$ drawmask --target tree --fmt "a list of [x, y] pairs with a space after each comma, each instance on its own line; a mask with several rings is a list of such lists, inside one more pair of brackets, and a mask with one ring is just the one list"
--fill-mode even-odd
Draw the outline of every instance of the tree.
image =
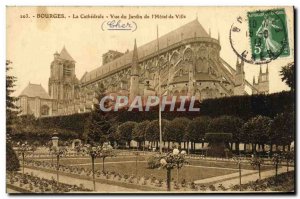
[[112, 146], [114, 146], [114, 142], [116, 141], [118, 145], [118, 142], [120, 139], [118, 132], [117, 133], [118, 128], [118, 124], [113, 124], [110, 128], [107, 133], [108, 133], [108, 139], [110, 142]]
[[283, 77], [281, 78], [291, 89], [291, 91], [294, 91], [295, 89], [295, 77], [294, 66], [294, 62], [290, 62], [292, 63], [288, 63], [287, 65], [283, 66], [280, 72], [280, 75]]
[[295, 128], [294, 117], [294, 113], [292, 112], [287, 112], [279, 114], [274, 118], [274, 120], [271, 127], [271, 139], [272, 143], [276, 144], [276, 145], [280, 144], [284, 146], [286, 146], [287, 144], [289, 151], [290, 149], [290, 145], [293, 140], [294, 142]]
[[211, 118], [206, 116], [201, 116], [203, 117], [198, 117], [193, 119], [189, 124], [187, 127], [187, 140], [189, 140], [196, 143], [197, 142], [202, 142], [202, 148], [204, 144], [204, 139], [205, 135], [208, 131], [209, 123], [210, 125]]
[[257, 167], [259, 174], [259, 180], [261, 180], [261, 166], [262, 166], [264, 162], [263, 158], [261, 158], [255, 155], [252, 155], [254, 156], [250, 159], [250, 163], [253, 167], [255, 170]]
[[[151, 141], [151, 144], [156, 141], [157, 142], [158, 142], [160, 137], [159, 134], [159, 122], [158, 120], [154, 120], [150, 122], [149, 123], [146, 128], [146, 140]], [[164, 119], [162, 119], [162, 132], [163, 140], [166, 141], [165, 137], [164, 132], [165, 127], [169, 121]]]
[[[270, 139], [270, 131], [272, 122], [271, 118], [264, 116], [259, 115], [250, 119], [244, 124], [243, 129], [243, 135], [246, 141], [246, 143], [252, 143], [252, 148], [254, 154], [256, 151], [256, 145], [258, 144], [263, 145], [269, 143]], [[262, 147], [263, 149], [265, 148], [263, 147]]]
[[277, 183], [278, 177], [278, 168], [281, 163], [283, 159], [283, 158], [282, 156], [278, 154], [274, 154], [272, 160], [273, 164], [275, 167], [275, 179]]
[[295, 155], [294, 151], [288, 151], [284, 153], [283, 152], [283, 157], [286, 162], [287, 172], [289, 171], [289, 167], [290, 163], [294, 163], [295, 159]]
[[242, 161], [240, 156], [234, 156], [233, 159], [234, 163], [235, 161], [238, 166], [239, 174], [239, 189], [241, 192], [242, 188], [242, 178], [241, 169], [241, 165]]
[[186, 130], [190, 122], [189, 118], [181, 117], [180, 118], [176, 118], [169, 122], [165, 127], [165, 135], [164, 133], [165, 140], [170, 141], [174, 141], [180, 144], [184, 140], [187, 131]]
[[95, 147], [95, 146], [87, 148], [87, 152], [90, 156], [92, 161], [92, 171], [93, 183], [94, 191], [96, 191], [95, 180], [95, 159], [98, 157], [102, 158], [102, 170], [103, 174], [105, 172], [104, 168], [105, 163], [105, 159], [106, 157], [110, 157], [115, 156], [115, 154], [112, 146], [107, 144], [108, 143], [105, 143], [101, 146]]
[[[104, 96], [105, 98], [105, 89], [103, 83], [99, 84], [98, 89], [96, 92], [96, 102], [93, 106], [94, 108], [91, 112], [90, 116], [87, 119], [85, 125], [85, 129], [84, 136], [87, 142], [93, 144], [99, 141], [101, 145], [108, 140], [108, 130], [110, 129], [112, 121], [109, 120], [112, 120], [107, 113], [102, 111], [99, 103]], [[106, 109], [109, 105], [110, 104], [106, 101], [104, 104], [104, 106]]]
[[13, 130], [13, 125], [16, 120], [16, 119], [18, 112], [17, 110], [18, 108], [15, 103], [18, 99], [17, 98], [12, 96], [12, 94], [14, 91], [13, 87], [15, 86], [16, 77], [12, 76], [8, 74], [11, 69], [10, 65], [12, 62], [8, 60], [6, 62], [6, 170], [9, 171], [15, 171], [19, 170], [20, 166], [18, 157], [13, 149], [10, 138]]
[[19, 99], [16, 97], [12, 96], [12, 94], [15, 90], [13, 89], [15, 85], [16, 79], [16, 77], [9, 75], [9, 71], [13, 68], [10, 66], [12, 63], [12, 62], [8, 60], [6, 62], [6, 132], [7, 138], [10, 138], [12, 131], [13, 125], [17, 117], [18, 112], [19, 114], [18, 107], [15, 102]]
[[9, 171], [18, 171], [20, 167], [20, 165], [19, 160], [14, 150], [13, 149], [11, 142], [7, 142], [6, 145], [6, 170]]
[[135, 128], [133, 129], [132, 136], [133, 140], [137, 141], [138, 143], [138, 147], [141, 147], [141, 142], [144, 142], [144, 146], [145, 146], [146, 136], [146, 131], [147, 127], [150, 122], [147, 120], [144, 121], [136, 124]]
[[116, 156], [115, 155], [115, 154], [113, 150], [113, 147], [112, 146], [105, 143], [105, 144], [102, 145], [100, 152], [98, 155], [99, 158], [102, 158], [102, 172], [105, 172], [105, 158], [110, 157]]
[[[212, 119], [209, 125], [209, 131], [212, 132], [217, 132], [228, 133], [232, 134], [232, 141], [236, 143], [237, 149], [238, 151], [239, 149], [239, 144], [242, 138], [241, 133], [242, 127], [244, 123], [243, 120], [238, 117], [232, 116], [228, 116], [224, 115], [226, 116], [221, 116], [217, 118]], [[231, 150], [232, 148], [232, 143], [231, 145]]]
[[137, 123], [132, 121], [128, 121], [122, 124], [118, 127], [118, 132], [120, 139], [121, 140], [126, 141], [130, 149], [130, 143], [132, 139], [132, 134], [133, 130], [135, 127]]
[[[185, 165], [183, 164], [188, 164], [188, 162], [185, 157], [186, 153], [185, 151], [181, 151], [181, 152], [177, 149], [173, 149], [173, 152], [165, 155], [162, 155], [158, 158], [155, 160], [159, 160], [159, 165], [158, 163], [154, 165], [167, 170], [167, 191], [171, 191], [171, 172], [175, 167], [177, 170], [177, 171]], [[178, 184], [178, 179], [177, 182]]]

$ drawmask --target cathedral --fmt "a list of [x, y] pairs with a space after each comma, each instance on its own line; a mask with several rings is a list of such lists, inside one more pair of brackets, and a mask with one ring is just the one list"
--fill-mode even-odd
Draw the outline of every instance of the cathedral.
[[[130, 99], [138, 95], [144, 97], [156, 95], [181, 96], [194, 96], [199, 100], [237, 95], [254, 94], [267, 94], [269, 91], [269, 80], [268, 67], [264, 73], [261, 67], [257, 82], [254, 76], [252, 85], [245, 79], [244, 64], [242, 60], [237, 59], [235, 67], [232, 66], [220, 57], [220, 39], [212, 38], [210, 34], [206, 32], [197, 19], [148, 43], [138, 47], [137, 42], [134, 40], [134, 47], [132, 51], [121, 52], [110, 50], [102, 56], [102, 65], [94, 70], [87, 72], [79, 79], [76, 77], [75, 70], [76, 63], [65, 47], [61, 51], [54, 54], [54, 58], [50, 66], [51, 72], [48, 84], [48, 94], [41, 85], [29, 84], [19, 96], [19, 105], [23, 114], [32, 114], [36, 117], [52, 116], [88, 112], [93, 109], [93, 105], [97, 102], [95, 98], [95, 94], [100, 84], [104, 85], [106, 89], [107, 95], [115, 95], [128, 96]], [[246, 87], [250, 89], [250, 93], [246, 92]]]

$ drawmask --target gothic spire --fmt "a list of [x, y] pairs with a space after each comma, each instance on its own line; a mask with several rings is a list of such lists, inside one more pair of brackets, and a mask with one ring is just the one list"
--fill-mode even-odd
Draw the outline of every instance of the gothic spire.
[[236, 66], [240, 65], [239, 64], [239, 59], [237, 55], [237, 57]]
[[262, 66], [260, 64], [260, 72], [259, 72], [261, 76], [262, 72]]
[[134, 41], [134, 45], [133, 56], [132, 61], [135, 62], [138, 60], [138, 54], [137, 49], [136, 38]]
[[268, 65], [267, 63], [266, 73], [268, 74], [269, 73], [268, 70]]
[[134, 47], [132, 59], [132, 64], [131, 75], [137, 75], [139, 74], [138, 69], [138, 53], [137, 49], [136, 38], [134, 42]]
[[159, 50], [159, 37], [158, 28], [158, 24], [157, 26], [157, 39], [156, 37], [157, 43], [157, 54]]

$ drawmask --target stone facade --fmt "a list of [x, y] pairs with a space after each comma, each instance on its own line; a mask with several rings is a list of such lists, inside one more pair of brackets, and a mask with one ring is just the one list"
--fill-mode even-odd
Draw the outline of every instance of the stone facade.
[[124, 54], [117, 51], [109, 51], [103, 55], [103, 62], [102, 66], [89, 72], [86, 72], [80, 80], [77, 79], [75, 73], [75, 62], [64, 47], [61, 53], [55, 53], [53, 62], [51, 64], [51, 74], [49, 80], [49, 94], [52, 100], [51, 115], [61, 115], [85, 112], [89, 111], [93, 109], [93, 104], [97, 102], [95, 98], [95, 93], [99, 85], [102, 84], [106, 87], [108, 95], [118, 95], [127, 96], [131, 98], [137, 95], [146, 97], [150, 95], [154, 95], [185, 96], [194, 96], [201, 101], [205, 99], [248, 94], [245, 90], [246, 85], [254, 94], [261, 93], [268, 93], [269, 89], [268, 71], [265, 73], [260, 72], [258, 83], [251, 84], [245, 79], [244, 62], [238, 59], [235, 68], [234, 68], [220, 57], [221, 48], [219, 39], [212, 38], [199, 23], [197, 19], [177, 29], [142, 46], [138, 47], [135, 40], [133, 51], [126, 51]]
[[37, 84], [33, 84], [29, 83], [28, 85], [22, 92], [19, 96], [19, 99], [17, 103], [21, 110], [21, 114], [27, 115], [34, 115], [35, 117], [39, 117], [52, 115], [52, 113], [53, 101], [47, 93], [42, 87], [41, 85]]

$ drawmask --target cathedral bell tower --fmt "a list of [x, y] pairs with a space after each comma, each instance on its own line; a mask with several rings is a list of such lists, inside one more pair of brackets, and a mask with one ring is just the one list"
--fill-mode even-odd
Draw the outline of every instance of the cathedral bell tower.
[[129, 98], [131, 102], [136, 96], [138, 96], [140, 94], [139, 91], [139, 72], [138, 59], [138, 55], [136, 41], [135, 39], [134, 46], [132, 61], [131, 73], [130, 82], [130, 94]]
[[74, 98], [74, 84], [76, 83], [75, 68], [75, 61], [70, 55], [64, 46], [62, 50], [59, 54], [57, 51], [54, 55], [54, 59], [51, 64], [51, 72], [48, 84], [48, 90], [49, 94], [52, 99], [56, 99], [58, 102], [62, 102], [68, 100], [70, 100]]

